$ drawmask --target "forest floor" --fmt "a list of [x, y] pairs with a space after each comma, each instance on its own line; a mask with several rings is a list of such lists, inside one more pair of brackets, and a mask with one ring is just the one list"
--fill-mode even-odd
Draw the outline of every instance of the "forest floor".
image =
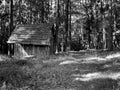
[[[48, 60], [42, 60], [44, 61], [37, 60], [19, 61], [13, 60], [6, 56], [0, 55], [0, 61], [1, 59], [0, 68], [0, 80], [1, 88], [5, 88], [4, 87], [5, 86], [6, 90], [120, 90], [120, 52], [118, 51], [110, 51], [112, 52], [107, 51], [103, 51], [87, 50], [88, 51], [72, 52], [62, 54], [52, 57]], [[8, 88], [13, 88], [11, 89], [6, 89]], [[4, 62], [8, 61], [7, 62], [7, 63]]]

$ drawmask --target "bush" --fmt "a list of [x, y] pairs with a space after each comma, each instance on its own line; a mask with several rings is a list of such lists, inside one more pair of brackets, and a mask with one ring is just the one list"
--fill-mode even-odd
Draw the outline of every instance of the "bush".
[[76, 40], [74, 40], [70, 42], [71, 48], [71, 50], [77, 51], [85, 49], [85, 48], [81, 42]]

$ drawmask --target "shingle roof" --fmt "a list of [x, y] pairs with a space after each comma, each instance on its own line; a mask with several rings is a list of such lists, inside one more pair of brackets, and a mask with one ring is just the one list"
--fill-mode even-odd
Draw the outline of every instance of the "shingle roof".
[[18, 25], [12, 33], [10, 37], [7, 42], [8, 43], [14, 43], [27, 44], [42, 45], [50, 45], [51, 30], [52, 25], [48, 24], [42, 24], [44, 23], [37, 25]]

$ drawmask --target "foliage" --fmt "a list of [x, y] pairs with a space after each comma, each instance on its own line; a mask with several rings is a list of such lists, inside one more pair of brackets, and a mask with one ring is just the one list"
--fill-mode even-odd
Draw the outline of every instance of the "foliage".
[[[104, 36], [103, 31], [104, 28], [107, 34], [106, 37], [107, 38], [112, 35], [111, 33], [116, 31], [119, 30], [120, 26], [119, 21], [120, 23], [120, 9], [119, 11], [120, 7], [119, 8], [120, 1], [116, 0], [117, 1], [103, 0], [104, 1], [96, 0], [50, 0], [15, 0], [13, 3], [13, 30], [17, 24], [38, 24], [42, 22], [46, 23], [50, 23], [54, 24], [54, 30], [55, 34], [54, 39], [57, 46], [60, 41], [59, 42], [59, 38], [61, 39], [62, 37], [62, 42], [68, 45], [69, 45], [69, 41], [71, 41], [71, 37], [75, 36], [73, 35], [80, 36], [81, 36], [82, 39], [88, 41], [89, 45], [90, 45], [91, 42], [94, 43], [104, 42], [103, 37], [100, 38], [102, 39], [97, 41], [95, 40], [91, 40], [91, 37], [94, 36], [99, 40], [98, 36], [95, 36], [98, 33], [102, 33]], [[4, 51], [4, 50], [7, 46], [6, 40], [7, 41], [9, 36], [12, 31], [11, 29], [10, 31], [10, 14], [11, 16], [10, 9], [10, 5], [9, 7], [10, 1], [8, 0], [1, 0], [0, 9], [0, 40], [0, 46], [2, 50], [0, 51]], [[65, 33], [60, 33], [63, 31]], [[110, 42], [109, 42], [107, 44], [108, 46]], [[112, 41], [112, 37], [111, 40], [108, 41], [111, 41]], [[75, 34], [80, 34], [78, 35]], [[84, 36], [85, 34], [85, 38]]]
[[71, 46], [71, 50], [76, 51], [78, 51], [86, 49], [86, 45], [88, 44], [83, 43], [85, 44], [81, 43], [84, 41], [78, 40], [72, 40], [70, 44]]

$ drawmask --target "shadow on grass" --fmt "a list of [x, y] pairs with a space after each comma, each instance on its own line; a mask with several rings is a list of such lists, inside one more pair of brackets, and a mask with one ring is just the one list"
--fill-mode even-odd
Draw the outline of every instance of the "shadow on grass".
[[[107, 78], [108, 77], [114, 76], [115, 78], [118, 74], [119, 77], [119, 73], [118, 73], [114, 73], [120, 70], [119, 69], [120, 66], [119, 63], [119, 59], [115, 62], [111, 60], [106, 62], [98, 63], [99, 62], [91, 63], [84, 63], [78, 62], [80, 63], [74, 63], [59, 65], [61, 61], [50, 62], [48, 62], [46, 61], [45, 63], [41, 62], [41, 60], [32, 61], [20, 60], [21, 61], [17, 60], [5, 61], [0, 63], [0, 84], [2, 85], [4, 81], [9, 84], [9, 83], [13, 85], [15, 87], [22, 87], [26, 86], [30, 89], [20, 89], [23, 90], [118, 90], [119, 84], [118, 86], [119, 79]], [[89, 78], [89, 81], [75, 80], [75, 78], [81, 79], [80, 78], [86, 79], [84, 78]], [[107, 71], [112, 72], [115, 74], [111, 74]], [[103, 74], [103, 72], [107, 72], [107, 73], [107, 74]], [[95, 74], [95, 72], [97, 73], [99, 74]], [[114, 72], [112, 71], [116, 71]], [[15, 90], [17, 90], [16, 88]]]
[[33, 64], [25, 60], [7, 60], [9, 61], [5, 60], [5, 61], [1, 61], [0, 64], [0, 84], [1, 88], [4, 82], [5, 82], [6, 85], [10, 85], [9, 84], [13, 86], [14, 87], [22, 87], [26, 85], [28, 80], [30, 79], [30, 77], [25, 71], [24, 69], [23, 71], [23, 67], [29, 67]]
[[106, 79], [98, 79], [86, 82], [77, 81], [76, 80], [74, 84], [76, 85], [73, 87], [76, 87], [76, 90], [119, 90], [119, 86], [117, 81], [115, 80], [113, 80], [108, 78]]

